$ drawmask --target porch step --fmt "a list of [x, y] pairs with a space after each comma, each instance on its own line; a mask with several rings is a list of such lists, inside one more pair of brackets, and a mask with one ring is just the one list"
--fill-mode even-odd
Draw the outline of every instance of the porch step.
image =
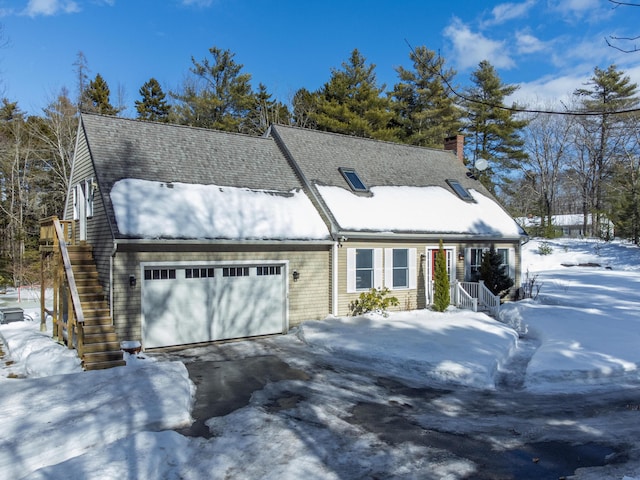
[[84, 353], [83, 358], [83, 362], [86, 364], [102, 363], [105, 362], [122, 361], [123, 360], [123, 356], [121, 351], [109, 351], [105, 352], [98, 352]]
[[84, 350], [85, 354], [91, 353], [110, 352], [116, 352], [120, 351], [120, 346], [119, 342], [100, 342], [98, 343], [92, 343], [84, 345]]
[[84, 301], [81, 297], [81, 303], [83, 311], [84, 312], [96, 311], [100, 311], [104, 312], [105, 310], [108, 311], [108, 307], [106, 301], [103, 299], [98, 300]]
[[87, 371], [99, 370], [103, 369], [107, 369], [126, 365], [126, 361], [122, 360], [112, 360], [114, 361], [92, 362], [83, 362], [83, 368]]
[[85, 325], [83, 329], [85, 336], [89, 336], [97, 334], [109, 334], [114, 333], [114, 329], [112, 325], [99, 325], [101, 324], [93, 325]]
[[87, 283], [96, 282], [98, 281], [98, 274], [97, 270], [93, 270], [89, 271], [89, 270], [84, 271], [80, 269], [76, 269], [76, 268], [72, 263], [72, 267], [74, 272], [74, 277], [78, 286], [82, 285], [86, 286]]
[[76, 284], [78, 292], [81, 297], [85, 295], [98, 294], [104, 296], [102, 286], [95, 282], [86, 282], [85, 284], [81, 285]]
[[100, 332], [91, 334], [84, 333], [84, 345], [94, 344], [99, 343], [105, 343], [118, 342], [117, 334], [114, 332], [105, 332], [101, 333]]
[[84, 325], [85, 327], [89, 326], [104, 325], [112, 325], [111, 317], [107, 314], [108, 315], [99, 315], [88, 317], [85, 313], [85, 320]]

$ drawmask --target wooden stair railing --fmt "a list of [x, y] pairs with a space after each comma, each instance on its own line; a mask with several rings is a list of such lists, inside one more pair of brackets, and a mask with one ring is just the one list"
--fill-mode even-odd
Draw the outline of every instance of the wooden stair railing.
[[[92, 253], [92, 248], [89, 244], [67, 245], [68, 240], [73, 241], [73, 225], [66, 225], [71, 222], [61, 222], [55, 217], [41, 221], [41, 250], [44, 254], [53, 253], [56, 265], [54, 281], [53, 336], [59, 341], [65, 343], [70, 348], [76, 348], [85, 370], [93, 370], [125, 365], [123, 357], [104, 294], [103, 289], [98, 280], [98, 274]], [[67, 318], [65, 330], [60, 306], [66, 301]], [[61, 295], [66, 288], [66, 296], [61, 299]], [[44, 311], [44, 295], [42, 295], [42, 309]]]

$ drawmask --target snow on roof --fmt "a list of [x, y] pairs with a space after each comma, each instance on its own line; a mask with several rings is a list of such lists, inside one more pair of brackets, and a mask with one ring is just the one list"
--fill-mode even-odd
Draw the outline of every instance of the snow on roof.
[[341, 187], [316, 185], [318, 190], [342, 229], [358, 231], [371, 231], [458, 233], [483, 235], [520, 236], [523, 232], [513, 219], [493, 200], [474, 190], [469, 190], [476, 202], [466, 202], [442, 187], [379, 186], [370, 188], [372, 196], [356, 195]]
[[305, 193], [297, 189], [287, 193], [225, 186], [176, 183], [171, 184], [137, 179], [123, 179], [115, 183], [110, 194], [119, 231], [122, 235], [141, 238], [222, 239], [242, 240], [257, 239], [296, 240], [316, 240], [329, 238], [328, 229]]

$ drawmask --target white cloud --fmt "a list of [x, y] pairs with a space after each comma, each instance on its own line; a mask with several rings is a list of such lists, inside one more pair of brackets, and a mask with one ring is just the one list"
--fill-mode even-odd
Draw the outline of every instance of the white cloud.
[[528, 0], [523, 3], [505, 3], [495, 6], [492, 10], [492, 19], [487, 23], [492, 24], [500, 24], [510, 20], [525, 16], [532, 7], [536, 4], [537, 0]]
[[75, 13], [81, 10], [78, 3], [72, 0], [29, 0], [29, 2], [24, 13], [29, 16], [33, 17], [40, 16], [50, 16], [59, 13]]
[[521, 31], [516, 33], [516, 43], [519, 54], [520, 53], [526, 54], [538, 52], [544, 50], [546, 47], [545, 43], [540, 40], [536, 37], [525, 31]]
[[517, 102], [520, 105], [529, 108], [534, 108], [561, 111], [570, 106], [572, 102], [573, 93], [577, 88], [581, 88], [589, 76], [587, 72], [583, 74], [570, 74], [558, 76], [548, 76], [531, 82], [527, 82], [518, 84], [518, 90], [512, 95], [506, 99], [505, 103]]
[[476, 66], [481, 60], [488, 60], [494, 67], [507, 69], [512, 68], [515, 64], [509, 53], [505, 42], [496, 41], [488, 38], [481, 33], [474, 32], [459, 19], [454, 17], [453, 21], [444, 29], [444, 34], [453, 44], [453, 51], [452, 60], [459, 69], [464, 70], [468, 68]]
[[575, 23], [581, 21], [598, 22], [612, 15], [614, 10], [609, 2], [605, 2], [601, 0], [554, 0], [549, 3], [550, 10], [560, 13], [565, 21], [571, 23]]

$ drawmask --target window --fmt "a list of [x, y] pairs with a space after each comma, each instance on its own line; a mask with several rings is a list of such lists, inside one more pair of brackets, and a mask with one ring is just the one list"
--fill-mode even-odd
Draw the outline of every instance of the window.
[[463, 186], [456, 180], [451, 179], [447, 179], [446, 181], [456, 194], [463, 200], [469, 202], [475, 202], [473, 197], [467, 189]]
[[392, 269], [392, 284], [393, 288], [408, 288], [409, 284], [408, 253], [408, 249], [393, 249], [392, 258], [393, 262]]
[[373, 288], [373, 249], [356, 249], [356, 290], [367, 290]]
[[257, 272], [256, 272], [258, 276], [277, 275], [281, 275], [281, 266], [258, 266], [257, 268]]
[[368, 290], [371, 288], [382, 288], [383, 284], [383, 249], [379, 248], [347, 248], [347, 293], [354, 293]]
[[176, 269], [163, 269], [157, 268], [159, 269], [148, 269], [144, 271], [144, 276], [145, 280], [157, 280], [176, 279]]
[[189, 279], [196, 278], [213, 278], [215, 275], [215, 269], [210, 267], [205, 268], [189, 268], [185, 269], [185, 278]]
[[94, 214], [94, 197], [96, 185], [92, 177], [75, 185], [73, 192], [73, 219], [75, 220], [91, 218]]
[[469, 251], [469, 281], [478, 281], [480, 273], [480, 269], [482, 262], [482, 256], [485, 249], [479, 248], [470, 248]]
[[249, 267], [224, 267], [223, 270], [223, 277], [234, 277], [249, 276]]
[[355, 191], [364, 192], [368, 191], [368, 189], [364, 183], [360, 178], [354, 169], [340, 167], [339, 170], [349, 185], [351, 189]]
[[392, 290], [397, 289], [417, 289], [417, 250], [414, 248], [399, 248], [401, 249], [386, 248], [384, 251], [384, 285]]

